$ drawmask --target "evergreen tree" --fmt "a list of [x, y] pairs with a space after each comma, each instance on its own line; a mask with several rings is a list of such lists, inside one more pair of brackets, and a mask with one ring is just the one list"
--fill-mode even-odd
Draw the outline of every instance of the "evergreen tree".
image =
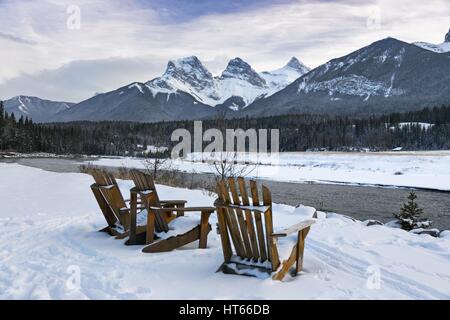
[[403, 205], [404, 206], [400, 209], [400, 213], [395, 213], [394, 215], [399, 221], [401, 225], [402, 229], [409, 231], [418, 228], [422, 227], [423, 228], [427, 228], [431, 225], [431, 221], [420, 219], [423, 213], [423, 209], [418, 207], [416, 200], [417, 196], [413, 191], [409, 194], [408, 199], [409, 201]]
[[4, 108], [3, 101], [0, 100], [0, 126], [3, 122], [4, 118]]
[[[375, 151], [389, 150], [401, 146], [405, 150], [425, 150], [450, 149], [450, 105], [421, 111], [414, 111], [381, 116], [362, 117], [358, 118], [307, 114], [297, 115], [271, 116], [260, 118], [217, 118], [203, 121], [204, 130], [218, 128], [225, 134], [225, 128], [260, 129], [280, 129], [280, 151], [304, 151], [308, 150], [353, 151], [368, 149]], [[4, 111], [2, 124], [0, 111], [0, 150], [23, 152], [53, 152], [59, 154], [137, 155], [142, 156], [142, 149], [137, 145], [157, 145], [171, 148], [176, 144], [170, 140], [172, 131], [183, 128], [193, 132], [193, 121], [181, 121], [150, 123], [136, 123], [121, 121], [55, 123], [34, 124], [31, 118], [23, 117], [16, 123], [15, 116]], [[398, 122], [425, 122], [435, 124], [425, 130], [420, 125], [398, 126]]]

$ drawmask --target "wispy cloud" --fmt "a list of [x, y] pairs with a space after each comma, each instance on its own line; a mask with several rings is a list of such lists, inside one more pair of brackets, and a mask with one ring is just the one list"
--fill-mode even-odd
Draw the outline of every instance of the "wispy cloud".
[[32, 45], [37, 43], [37, 42], [30, 40], [24, 39], [20, 37], [15, 36], [10, 34], [5, 34], [7, 33], [0, 32], [0, 38], [1, 38], [15, 42], [19, 42], [17, 43]]
[[[228, 59], [237, 56], [242, 57], [258, 70], [278, 68], [294, 55], [310, 66], [314, 67], [336, 57], [341, 56], [379, 39], [390, 36], [410, 42], [419, 40], [440, 43], [449, 26], [450, 0], [432, 0], [425, 2], [418, 0], [374, 0], [363, 2], [354, 0], [326, 1], [308, 0], [286, 1], [211, 1], [155, 0], [70, 0], [10, 1], [0, 1], [0, 57], [2, 64], [0, 75], [0, 99], [19, 94], [31, 94], [53, 99], [81, 100], [90, 96], [97, 91], [107, 91], [134, 80], [141, 81], [149, 80], [162, 72], [168, 59], [196, 54], [215, 74], [224, 68]], [[80, 29], [67, 28], [68, 7], [75, 4], [80, 8]]]

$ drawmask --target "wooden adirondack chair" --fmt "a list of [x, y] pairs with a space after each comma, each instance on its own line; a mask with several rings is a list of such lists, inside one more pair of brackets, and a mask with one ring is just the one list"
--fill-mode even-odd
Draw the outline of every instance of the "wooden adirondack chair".
[[[95, 183], [91, 185], [91, 189], [108, 224], [108, 226], [101, 230], [109, 233], [119, 239], [123, 239], [129, 235], [130, 221], [131, 217], [130, 210], [126, 204], [131, 200], [125, 200], [113, 175], [106, 171], [105, 170], [92, 168], [89, 173], [93, 176]], [[175, 200], [171, 201], [162, 201], [164, 206], [183, 206], [187, 202], [183, 200]], [[134, 202], [136, 214], [144, 209], [141, 199], [137, 199]], [[142, 233], [146, 231], [146, 228], [142, 227], [138, 227], [137, 233]]]
[[[236, 182], [234, 178], [229, 178], [227, 183], [224, 179], [217, 184], [218, 198], [215, 203], [218, 216], [219, 228], [224, 258], [224, 262], [218, 271], [231, 274], [238, 274], [255, 276], [261, 272], [269, 275], [274, 273], [272, 279], [281, 281], [292, 266], [296, 263], [295, 274], [302, 270], [304, 246], [306, 237], [314, 220], [305, 220], [285, 230], [278, 232], [273, 232], [272, 207], [272, 200], [270, 190], [262, 185], [262, 203], [260, 203], [256, 181], [250, 181], [250, 192], [252, 199], [252, 205], [250, 202], [244, 178], [239, 177]], [[277, 243], [278, 238], [285, 237], [295, 232], [299, 235], [291, 251], [290, 256], [280, 265]]]
[[[135, 186], [131, 191], [131, 220], [130, 237], [127, 244], [146, 244], [142, 251], [150, 253], [153, 252], [166, 252], [185, 245], [194, 241], [199, 240], [199, 248], [206, 248], [207, 244], [207, 236], [211, 229], [209, 222], [210, 215], [215, 211], [215, 207], [194, 207], [186, 208], [184, 205], [186, 201], [170, 201], [169, 203], [160, 201], [152, 177], [138, 170], [132, 170], [131, 175], [134, 182]], [[174, 236], [164, 239], [158, 238], [157, 233], [165, 233], [169, 231], [169, 223], [177, 218], [184, 217], [184, 212], [201, 212], [201, 216], [196, 226], [192, 229], [182, 234]], [[138, 196], [142, 199], [147, 211], [147, 220], [145, 226], [145, 233], [139, 231], [137, 226], [136, 205]], [[141, 237], [145, 234], [145, 238]]]

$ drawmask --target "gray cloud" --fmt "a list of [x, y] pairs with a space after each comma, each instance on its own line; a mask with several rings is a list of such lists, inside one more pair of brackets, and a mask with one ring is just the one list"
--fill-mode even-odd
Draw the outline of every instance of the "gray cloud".
[[55, 70], [44, 70], [36, 74], [24, 74], [18, 77], [12, 79], [0, 85], [0, 99], [6, 99], [19, 94], [42, 97], [53, 100], [72, 102], [78, 102], [92, 96], [96, 93], [109, 91], [132, 82], [137, 81], [145, 82], [162, 72], [165, 66], [165, 62], [150, 56], [145, 57], [129, 58], [115, 58], [99, 60], [95, 60], [77, 61], [69, 63]]
[[32, 45], [37, 44], [37, 42], [32, 40], [24, 39], [23, 38], [1, 32], [0, 33], [0, 38], [1, 38], [19, 43], [24, 44]]
[[[76, 0], [81, 10], [81, 30], [69, 30], [66, 26], [66, 9], [72, 0], [43, 0], [38, 1], [14, 1], [0, 2], [0, 48], [0, 60], [9, 62], [2, 65], [0, 76], [0, 97], [6, 97], [19, 94], [32, 94], [45, 98], [77, 101], [90, 96], [95, 92], [110, 90], [133, 81], [144, 81], [163, 73], [167, 60], [195, 54], [216, 74], [224, 68], [228, 59], [238, 56], [249, 62], [258, 71], [280, 68], [291, 56], [296, 56], [310, 67], [314, 67], [385, 37], [390, 36], [409, 42], [418, 41], [441, 42], [449, 27], [450, 0], [430, 0], [426, 3], [419, 0], [372, 0], [368, 1], [346, 0], [337, 1], [315, 0], [282, 1], [272, 4], [266, 1], [264, 5], [231, 12], [216, 10], [191, 14], [188, 18], [172, 24], [161, 20], [157, 10], [150, 6], [143, 6], [141, 0]], [[374, 18], [380, 21], [375, 28], [368, 27], [367, 22]]]

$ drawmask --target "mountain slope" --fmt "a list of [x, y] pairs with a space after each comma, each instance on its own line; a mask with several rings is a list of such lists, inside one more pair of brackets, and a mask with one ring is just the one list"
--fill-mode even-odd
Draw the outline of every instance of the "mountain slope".
[[86, 120], [91, 121], [114, 120], [145, 122], [152, 122], [174, 120], [183, 120], [198, 119], [214, 114], [214, 109], [197, 101], [190, 95], [181, 91], [163, 93], [159, 92], [154, 92], [152, 88], [143, 83], [136, 82], [113, 91], [97, 95], [74, 106], [68, 110], [61, 112], [49, 119], [49, 122], [62, 122]]
[[309, 68], [299, 61], [296, 57], [292, 57], [287, 64], [283, 67], [279, 69], [271, 71], [265, 71], [260, 74], [264, 79], [269, 87], [272, 88], [272, 91], [278, 91], [282, 89], [297, 79], [301, 76], [309, 72], [311, 68]]
[[21, 116], [31, 118], [35, 122], [44, 122], [56, 114], [60, 112], [68, 109], [75, 104], [67, 102], [60, 102], [48, 100], [41, 99], [37, 97], [26, 96], [20, 95], [5, 101], [4, 102], [5, 111], [9, 113], [15, 112], [13, 113], [18, 120]]
[[437, 53], [441, 53], [450, 52], [450, 42], [446, 42], [439, 44], [435, 44], [424, 42], [414, 42], [413, 44], [427, 50], [432, 51]]
[[413, 44], [422, 48], [428, 50], [438, 53], [441, 53], [450, 52], [450, 29], [449, 31], [444, 38], [444, 42], [440, 44], [434, 44], [426, 42], [414, 42]]
[[387, 112], [411, 110], [450, 102], [450, 91], [448, 87], [450, 80], [450, 54], [438, 54], [392, 38], [388, 38], [376, 42], [341, 58], [334, 59], [302, 76], [284, 89], [271, 96], [255, 102], [246, 108], [242, 115], [257, 116], [292, 113], [375, 114]]

